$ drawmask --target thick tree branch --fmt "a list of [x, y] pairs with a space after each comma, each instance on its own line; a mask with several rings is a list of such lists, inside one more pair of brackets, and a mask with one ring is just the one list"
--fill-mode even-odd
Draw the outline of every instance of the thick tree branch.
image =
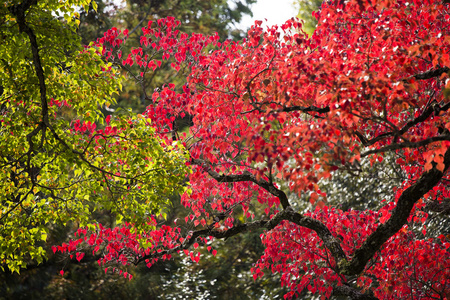
[[303, 106], [293, 106], [289, 107], [285, 107], [280, 110], [280, 112], [284, 112], [301, 111], [305, 113], [314, 112], [322, 113], [326, 113], [330, 112], [330, 108], [328, 106], [326, 107], [320, 108], [315, 106], [301, 107]]
[[340, 244], [338, 240], [334, 238], [330, 230], [320, 221], [310, 217], [307, 217], [294, 211], [290, 206], [286, 210], [286, 215], [285, 219], [290, 221], [300, 226], [314, 230], [324, 243], [336, 260], [339, 265], [347, 263], [347, 257]]
[[403, 192], [399, 198], [396, 206], [393, 211], [391, 216], [387, 222], [379, 225], [375, 232], [371, 234], [360, 248], [355, 251], [350, 262], [346, 265], [341, 265], [342, 273], [348, 275], [356, 275], [361, 273], [364, 269], [367, 263], [387, 240], [397, 233], [407, 222], [407, 220], [415, 203], [420, 199], [431, 189], [437, 185], [450, 165], [450, 149], [448, 149], [445, 154], [444, 159], [445, 168], [443, 173], [434, 167], [430, 170], [426, 172], [412, 185]]
[[347, 261], [346, 256], [340, 245], [338, 240], [334, 238], [329, 229], [320, 221], [315, 219], [298, 213], [293, 210], [289, 205], [286, 209], [276, 214], [269, 220], [260, 220], [235, 226], [227, 230], [204, 229], [195, 231], [187, 238], [185, 242], [171, 249], [167, 249], [159, 252], [158, 251], [138, 258], [135, 263], [136, 264], [146, 260], [161, 257], [164, 255], [175, 253], [188, 248], [195, 242], [198, 237], [211, 236], [220, 239], [225, 239], [239, 234], [245, 232], [253, 230], [262, 229], [270, 230], [274, 228], [284, 220], [290, 221], [298, 225], [315, 231], [338, 262]]
[[442, 111], [447, 111], [450, 107], [450, 102], [446, 104], [441, 107], [435, 100], [431, 105], [427, 106], [420, 116], [419, 116], [413, 120], [408, 121], [401, 129], [395, 132], [388, 132], [381, 134], [378, 136], [369, 140], [368, 140], [359, 132], [355, 133], [361, 141], [364, 146], [370, 146], [383, 139], [394, 136], [400, 136], [406, 133], [409, 129], [418, 124], [427, 120], [433, 113], [438, 114]]
[[202, 237], [211, 236], [220, 239], [225, 239], [241, 233], [262, 228], [266, 226], [273, 228], [283, 219], [279, 219], [279, 213], [270, 220], [260, 220], [256, 221], [235, 226], [229, 229], [224, 231], [218, 230], [205, 229], [194, 231], [185, 241], [185, 242], [173, 248], [154, 252], [150, 254], [139, 257], [135, 262], [136, 265], [145, 260], [150, 259], [158, 258], [164, 255], [172, 254], [191, 247], [198, 237]]
[[441, 76], [444, 73], [448, 73], [450, 72], [450, 68], [448, 67], [444, 67], [432, 70], [431, 70], [421, 73], [414, 75], [404, 80], [407, 80], [411, 78], [414, 78], [420, 80], [424, 80], [433, 78]]
[[36, 74], [38, 78], [39, 82], [40, 95], [42, 112], [42, 120], [45, 125], [49, 127], [48, 108], [46, 90], [45, 77], [39, 53], [39, 49], [36, 36], [32, 30], [27, 24], [25, 18], [25, 13], [32, 5], [36, 5], [38, 1], [36, 0], [26, 0], [21, 3], [13, 6], [8, 9], [17, 17], [17, 23], [19, 27], [20, 32], [25, 32], [28, 36], [30, 41], [33, 58], [33, 62], [35, 69]]
[[347, 263], [347, 258], [339, 243], [333, 236], [330, 231], [322, 222], [295, 212], [290, 205], [286, 195], [283, 191], [278, 189], [272, 184], [262, 179], [257, 179], [253, 174], [247, 173], [236, 175], [221, 175], [212, 169], [210, 165], [204, 161], [199, 159], [192, 159], [193, 164], [202, 166], [210, 176], [219, 182], [233, 182], [250, 181], [263, 188], [273, 195], [279, 198], [284, 210], [283, 212], [276, 215], [267, 223], [255, 223], [255, 222], [242, 225], [238, 227], [234, 227], [224, 233], [213, 235], [218, 238], [226, 238], [232, 235], [242, 232], [241, 229], [249, 227], [248, 228], [260, 227], [264, 227], [269, 230], [274, 228], [281, 220], [288, 220], [300, 226], [314, 230], [335, 258], [338, 263]]
[[431, 137], [421, 141], [417, 142], [407, 142], [396, 144], [392, 144], [388, 146], [382, 147], [378, 149], [374, 149], [361, 153], [361, 157], [364, 157], [372, 154], [385, 152], [395, 150], [406, 148], [417, 148], [422, 147], [437, 141], [450, 141], [450, 135], [441, 135], [439, 136]]
[[196, 165], [202, 166], [207, 173], [218, 182], [240, 182], [249, 181], [254, 183], [261, 187], [273, 195], [279, 198], [282, 205], [285, 210], [290, 204], [286, 195], [283, 191], [275, 187], [274, 184], [262, 179], [258, 179], [252, 174], [248, 172], [244, 172], [244, 174], [232, 175], [222, 175], [213, 170], [210, 164], [209, 164], [203, 160], [199, 159], [192, 159], [192, 163]]

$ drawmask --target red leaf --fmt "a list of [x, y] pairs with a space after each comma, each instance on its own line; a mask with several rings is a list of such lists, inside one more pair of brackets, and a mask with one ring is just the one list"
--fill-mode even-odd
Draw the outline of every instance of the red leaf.
[[76, 258], [78, 261], [82, 261], [80, 260], [84, 257], [85, 253], [81, 252], [77, 252], [76, 254]]

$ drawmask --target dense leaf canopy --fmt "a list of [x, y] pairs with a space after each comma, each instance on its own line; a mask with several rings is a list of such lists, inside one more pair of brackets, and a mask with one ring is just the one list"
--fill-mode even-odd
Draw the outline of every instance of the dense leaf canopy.
[[[95, 123], [61, 123], [65, 137], [45, 120], [46, 99], [40, 83], [37, 119], [28, 121], [35, 126], [23, 136], [24, 151], [5, 155], [5, 175], [13, 168], [26, 168], [28, 183], [10, 190], [32, 197], [35, 181], [47, 179], [44, 173], [34, 179], [30, 168], [36, 164], [42, 171], [66, 154], [80, 162], [83, 174], [99, 174], [91, 182], [101, 183], [104, 174], [106, 187], [102, 192], [95, 188], [100, 203], [115, 203], [115, 185], [127, 191], [120, 195], [128, 222], [115, 227], [80, 226], [75, 239], [53, 248], [81, 261], [87, 246], [100, 255], [107, 272], [115, 272], [130, 277], [121, 267], [108, 267], [114, 263], [124, 265], [144, 263], [149, 267], [178, 253], [198, 263], [202, 248], [216, 256], [214, 239], [228, 239], [248, 231], [260, 230], [265, 252], [251, 270], [255, 278], [263, 277], [265, 272], [280, 273], [282, 284], [290, 288], [286, 298], [298, 296], [306, 291], [326, 297], [342, 295], [357, 299], [448, 298], [450, 289], [450, 238], [438, 232], [428, 235], [425, 225], [430, 210], [439, 211], [441, 220], [448, 218], [450, 149], [449, 6], [443, 1], [398, 1], [356, 0], [352, 1], [326, 1], [315, 15], [319, 25], [310, 39], [302, 30], [302, 23], [290, 20], [280, 27], [262, 28], [259, 21], [249, 30], [247, 38], [239, 42], [219, 42], [218, 35], [187, 34], [179, 31], [180, 21], [169, 17], [145, 24], [139, 46], [125, 53], [128, 31], [112, 28], [95, 44], [80, 53], [91, 53], [87, 57], [100, 60], [100, 54], [113, 65], [138, 66], [141, 70], [136, 80], [158, 69], [166, 61], [177, 72], [188, 69], [187, 83], [181, 87], [168, 83], [160, 89], [147, 91], [153, 102], [143, 115], [115, 126], [122, 135], [133, 124], [149, 137], [139, 135], [132, 147], [124, 148], [125, 133], [118, 138], [119, 148], [94, 147], [96, 129], [88, 128]], [[349, 180], [372, 174], [363, 170], [365, 165], [378, 166], [386, 159], [395, 160], [395, 170], [404, 179], [388, 191], [372, 195], [390, 194], [389, 200], [372, 198], [378, 210], [356, 210], [349, 207], [345, 211], [327, 205], [328, 194], [319, 187], [345, 171], [354, 175]], [[189, 188], [181, 195], [181, 203], [192, 211], [169, 224], [157, 214], [145, 214], [149, 209], [158, 211], [167, 192], [182, 192], [179, 183], [183, 173], [187, 175]], [[17, 218], [9, 211], [27, 214], [26, 207], [7, 199], [6, 220]], [[137, 193], [128, 192], [128, 177], [148, 176]], [[114, 76], [114, 68], [105, 67], [89, 78], [109, 80]], [[310, 212], [299, 210], [296, 201], [306, 198], [316, 209]], [[189, 133], [180, 132], [177, 120], [190, 119]], [[145, 172], [148, 160], [150, 168], [160, 164], [164, 175]], [[66, 182], [60, 197], [70, 204], [70, 189]], [[91, 161], [101, 155], [105, 170]], [[140, 194], [145, 185], [153, 185], [153, 181], [161, 183]], [[41, 191], [53, 202], [59, 199], [47, 191]], [[143, 209], [136, 216], [126, 207]], [[148, 144], [162, 150], [149, 152]], [[87, 114], [82, 105], [76, 114]], [[187, 152], [187, 164], [183, 163], [183, 151]], [[75, 169], [68, 180], [76, 180]], [[8, 133], [13, 124], [5, 122]], [[74, 196], [74, 204], [84, 203]], [[33, 76], [41, 78], [37, 69]], [[25, 31], [23, 23], [17, 30]]]
[[[92, 216], [94, 211], [108, 209], [119, 221], [123, 219], [143, 224], [149, 214], [160, 213], [169, 200], [170, 195], [184, 190], [182, 184], [186, 171], [184, 164], [187, 156], [177, 142], [165, 143], [155, 135], [155, 129], [147, 125], [152, 121], [141, 115], [134, 116], [126, 113], [105, 119], [100, 108], [114, 104], [113, 94], [118, 92], [122, 78], [117, 70], [103, 60], [100, 48], [90, 47], [82, 48], [75, 30], [77, 23], [75, 8], [71, 5], [89, 5], [85, 0], [61, 5], [59, 1], [25, 1], [21, 3], [9, 2], [2, 4], [0, 12], [3, 22], [0, 26], [9, 30], [2, 30], [0, 73], [2, 86], [1, 109], [0, 179], [2, 183], [1, 189], [0, 236], [0, 262], [12, 271], [19, 271], [29, 259], [41, 262], [46, 255], [39, 242], [46, 240], [50, 224], [63, 224], [74, 222], [84, 226], [95, 223]], [[60, 14], [66, 21], [62, 23], [54, 14]]]

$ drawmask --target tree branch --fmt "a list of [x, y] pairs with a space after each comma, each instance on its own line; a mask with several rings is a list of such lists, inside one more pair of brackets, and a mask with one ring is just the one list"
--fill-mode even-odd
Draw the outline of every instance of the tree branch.
[[432, 105], [427, 106], [420, 116], [419, 116], [413, 120], [408, 121], [401, 129], [396, 132], [388, 132], [381, 134], [378, 136], [369, 140], [368, 140], [359, 132], [355, 133], [361, 141], [364, 146], [370, 146], [381, 140], [394, 135], [396, 136], [400, 136], [407, 132], [411, 128], [416, 125], [426, 120], [434, 113], [438, 114], [442, 111], [447, 111], [450, 107], [450, 102], [441, 107], [436, 101], [432, 101]]
[[261, 179], [258, 180], [254, 175], [248, 172], [244, 172], [244, 174], [232, 175], [222, 175], [218, 173], [212, 169], [210, 164], [203, 160], [199, 159], [192, 159], [191, 162], [196, 165], [202, 166], [207, 173], [218, 182], [240, 182], [249, 181], [254, 183], [261, 187], [273, 195], [279, 198], [282, 205], [285, 210], [290, 204], [286, 195], [283, 191], [275, 187], [274, 184], [268, 182], [268, 181]]
[[[314, 230], [324, 243], [338, 263], [347, 263], [347, 258], [339, 243], [333, 236], [328, 228], [321, 222], [313, 218], [307, 217], [301, 214], [294, 212], [288, 201], [286, 194], [281, 190], [277, 189], [274, 185], [262, 179], [257, 180], [255, 176], [247, 172], [247, 173], [236, 175], [221, 175], [212, 169], [210, 165], [204, 161], [199, 159], [192, 159], [193, 164], [202, 166], [208, 174], [218, 182], [233, 182], [250, 181], [263, 188], [273, 195], [279, 198], [285, 211], [276, 215], [266, 224], [258, 223], [260, 227], [264, 227], [269, 230], [273, 229], [282, 220], [288, 220], [300, 226]], [[242, 227], [234, 227], [222, 234], [212, 235], [219, 238], [226, 238], [241, 232]], [[254, 222], [252, 223], [245, 224], [241, 226], [250, 226], [251, 229], [258, 225]]]
[[387, 222], [379, 225], [375, 232], [370, 235], [360, 248], [355, 251], [351, 261], [345, 266], [341, 264], [342, 273], [348, 275], [356, 275], [362, 273], [367, 263], [387, 240], [397, 233], [407, 222], [407, 220], [415, 203], [420, 199], [431, 189], [436, 185], [437, 185], [450, 165], [450, 147], [444, 155], [444, 163], [445, 165], [444, 172], [439, 171], [434, 167], [419, 178], [416, 183], [412, 185], [403, 192], [399, 198], [396, 206], [393, 211], [391, 216]]
[[205, 236], [211, 236], [220, 239], [225, 239], [247, 231], [255, 230], [263, 228], [267, 230], [271, 230], [281, 223], [284, 220], [290, 221], [298, 225], [315, 231], [338, 262], [347, 262], [346, 256], [337, 239], [335, 239], [328, 228], [320, 221], [315, 219], [298, 213], [293, 210], [289, 205], [286, 209], [276, 214], [269, 220], [260, 220], [235, 226], [227, 230], [213, 230], [209, 228], [195, 231], [192, 234], [185, 242], [171, 249], [167, 249], [162, 251], [156, 251], [148, 255], [143, 256], [136, 260], [135, 264], [137, 264], [148, 259], [152, 259], [161, 257], [164, 255], [171, 254], [189, 248], [195, 241], [198, 237]]
[[279, 111], [284, 112], [301, 111], [305, 113], [311, 112], [326, 113], [330, 112], [330, 108], [328, 106], [326, 107], [321, 108], [314, 106], [303, 107], [301, 106], [293, 106], [289, 107], [285, 107]]
[[405, 81], [409, 79], [414, 78], [420, 80], [424, 80], [433, 78], [441, 76], [444, 73], [448, 73], [450, 72], [450, 68], [448, 67], [444, 67], [432, 70], [431, 70], [421, 73], [411, 76], [403, 80]]
[[372, 154], [384, 152], [406, 148], [415, 148], [422, 147], [434, 142], [439, 141], [450, 141], [450, 135], [441, 135], [439, 136], [431, 137], [421, 141], [417, 142], [407, 142], [396, 144], [392, 144], [388, 146], [382, 147], [378, 149], [374, 149], [361, 153], [361, 157], [364, 157], [369, 155]]
[[308, 228], [316, 232], [319, 237], [321, 238], [325, 245], [330, 251], [333, 256], [336, 260], [338, 266], [347, 263], [347, 257], [340, 244], [338, 240], [334, 237], [329, 229], [320, 221], [316, 219], [309, 217], [305, 216], [294, 211], [291, 206], [285, 209], [286, 214], [285, 219], [290, 221], [298, 225], [303, 227]]
[[30, 41], [33, 58], [33, 63], [35, 67], [35, 71], [39, 81], [40, 95], [42, 110], [42, 120], [45, 125], [49, 127], [48, 108], [46, 90], [45, 78], [43, 69], [39, 53], [39, 49], [36, 36], [32, 30], [27, 24], [25, 18], [25, 12], [33, 5], [37, 5], [37, 0], [26, 0], [21, 3], [10, 7], [9, 8], [10, 12], [17, 17], [17, 23], [19, 27], [20, 32], [25, 32], [28, 36]]

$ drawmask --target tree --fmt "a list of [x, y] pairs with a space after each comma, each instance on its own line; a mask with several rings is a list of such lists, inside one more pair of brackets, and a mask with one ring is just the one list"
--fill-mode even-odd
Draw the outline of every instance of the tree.
[[[80, 298], [85, 299], [91, 298], [125, 297], [140, 298], [144, 293], [151, 294], [155, 297], [164, 295], [161, 290], [162, 283], [174, 279], [174, 271], [183, 270], [177, 273], [181, 279], [181, 272], [189, 272], [190, 265], [184, 266], [181, 259], [167, 263], [163, 262], [155, 266], [151, 270], [145, 267], [133, 271], [134, 278], [133, 282], [124, 288], [119, 289], [115, 286], [123, 284], [118, 276], [109, 276], [103, 279], [104, 272], [98, 265], [94, 257], [87, 254], [80, 263], [75, 260], [68, 264], [64, 264], [64, 269], [67, 274], [63, 279], [55, 271], [62, 267], [60, 255], [51, 253], [51, 245], [66, 242], [72, 232], [78, 225], [78, 221], [64, 222], [55, 222], [51, 220], [43, 225], [45, 233], [46, 240], [38, 241], [36, 246], [47, 260], [38, 264], [25, 257], [26, 269], [14, 274], [0, 270], [0, 294], [7, 299], [38, 298]], [[81, 36], [81, 44], [87, 44], [112, 26], [134, 28], [138, 21], [132, 18], [138, 16], [144, 16], [148, 6], [129, 5], [119, 10], [109, 1], [97, 1], [89, 3], [89, 14], [84, 9], [78, 8], [80, 24], [76, 29], [76, 33]], [[212, 33], [216, 30], [226, 33], [225, 27], [229, 28], [225, 22], [230, 20], [204, 10], [200, 20], [191, 10], [197, 6], [191, 6], [189, 12], [190, 19], [185, 19], [186, 30], [207, 33]], [[227, 283], [223, 278], [234, 278], [238, 275], [232, 265], [214, 273], [220, 279], [220, 284], [216, 284], [216, 294], [221, 294], [225, 290]], [[98, 209], [93, 212], [91, 217], [105, 226], [114, 226], [115, 214], [107, 209]], [[166, 1], [160, 12], [152, 6], [152, 13], [147, 17], [153, 19], [170, 14], [179, 14], [182, 9], [186, 11], [187, 7], [174, 5], [169, 11], [170, 1]], [[159, 87], [167, 74], [174, 75], [170, 69], [167, 73], [162, 67], [158, 73], [146, 78], [146, 84], [151, 90], [155, 87]], [[249, 261], [240, 260], [235, 263], [237, 270], [245, 270], [247, 278], [246, 282], [255, 290], [259, 290], [258, 283], [253, 283], [249, 274]], [[131, 81], [121, 80], [122, 89], [111, 97], [119, 101], [132, 94], [130, 86]], [[255, 233], [249, 242], [244, 240], [242, 247], [257, 245], [256, 250], [248, 249], [245, 254], [250, 253], [255, 257], [260, 257], [263, 247], [254, 241], [259, 234]], [[216, 10], [226, 10], [230, 2], [210, 1], [207, 3], [192, 3], [201, 7], [214, 5]], [[128, 36], [125, 52], [134, 44], [139, 44], [139, 37], [140, 27], [138, 27], [132, 38]], [[73, 110], [64, 105], [58, 113], [70, 120], [77, 119]], [[230, 249], [230, 256], [235, 257], [242, 255], [243, 251], [235, 248], [229, 241], [224, 245]], [[107, 110], [105, 105], [101, 110], [104, 114], [111, 114], [111, 109], [126, 105], [110, 101], [111, 105]], [[238, 5], [234, 14], [248, 13], [248, 8]], [[209, 19], [210, 24], [206, 27], [198, 28], [204, 18]], [[178, 201], [178, 206], [181, 206], [178, 196], [173, 197], [169, 196], [172, 203]], [[77, 47], [81, 48], [77, 37], [71, 32], [71, 37], [77, 43]], [[120, 70], [120, 64], [112, 66], [116, 72]], [[58, 45], [57, 40], [57, 36], [52, 39], [52, 44]], [[177, 79], [185, 83], [185, 78], [179, 75]], [[100, 128], [105, 127], [100, 122], [96, 122], [96, 126]], [[214, 16], [221, 17], [218, 21], [211, 20]], [[9, 31], [8, 27], [2, 27], [1, 31]], [[15, 53], [22, 49], [8, 49]], [[150, 99], [146, 99], [143, 104], [148, 105]], [[170, 214], [174, 207], [165, 210]], [[243, 284], [236, 285], [236, 292]], [[125, 16], [123, 10], [129, 11]], [[45, 29], [45, 19], [42, 25]], [[67, 46], [61, 45], [61, 49]], [[94, 9], [95, 4], [99, 5]], [[236, 254], [232, 253], [236, 249]]]
[[[384, 156], [383, 162], [376, 165], [371, 165], [367, 159], [362, 161], [357, 180], [348, 180], [348, 177], [356, 175], [351, 170], [341, 169], [331, 178], [324, 180], [320, 180], [318, 184], [321, 190], [328, 194], [327, 201], [328, 205], [339, 207], [345, 210], [351, 208], [359, 210], [372, 209], [380, 209], [380, 202], [376, 199], [385, 199], [389, 201], [393, 201], [393, 196], [390, 192], [394, 186], [399, 185], [407, 179], [406, 174], [395, 167], [395, 156]], [[318, 21], [315, 14], [320, 14], [321, 6], [323, 1], [319, 0], [299, 0], [295, 1], [299, 8], [298, 18], [304, 21], [302, 28], [307, 34], [312, 34], [316, 28]], [[427, 232], [434, 235], [434, 229], [438, 227], [438, 232], [446, 234], [450, 234], [450, 231], [444, 228], [448, 228], [448, 222], [439, 217], [434, 218], [433, 214], [441, 212], [445, 208], [439, 207], [434, 213], [431, 205], [426, 210], [430, 216], [425, 223], [428, 228]], [[362, 172], [369, 172], [369, 174], [359, 175]]]
[[[181, 197], [181, 202], [193, 212], [169, 224], [156, 214], [149, 215], [146, 224], [137, 223], [135, 219], [112, 228], [80, 226], [74, 239], [53, 249], [80, 259], [87, 247], [102, 255], [98, 263], [106, 264], [105, 272], [117, 272], [129, 278], [126, 265], [143, 263], [150, 267], [158, 260], [167, 260], [179, 252], [197, 263], [204, 251], [217, 255], [213, 239], [229, 239], [249, 231], [262, 231], [261, 238], [266, 250], [251, 270], [256, 279], [266, 272], [281, 273], [282, 284], [290, 289], [287, 299], [308, 292], [323, 296], [342, 295], [357, 299], [428, 298], [448, 298], [450, 289], [450, 245], [447, 235], [438, 235], [425, 238], [426, 207], [448, 208], [450, 155], [449, 116], [449, 5], [440, 1], [368, 1], [325, 2], [316, 16], [321, 22], [311, 38], [306, 38], [299, 23], [292, 19], [280, 27], [282, 34], [276, 26], [263, 30], [258, 21], [250, 30], [246, 39], [240, 42], [219, 42], [218, 36], [189, 35], [176, 30], [181, 22], [169, 17], [145, 25], [139, 46], [126, 55], [118, 51], [128, 35], [112, 28], [98, 45], [107, 59], [121, 59], [124, 65], [138, 65], [143, 75], [160, 67], [162, 62], [158, 54], [176, 70], [184, 66], [191, 70], [186, 85], [179, 89], [170, 83], [152, 94], [153, 104], [148, 107], [145, 116], [153, 120], [144, 124], [153, 130], [156, 140], [166, 145], [179, 140], [188, 152], [189, 188]], [[341, 210], [326, 205], [327, 195], [318, 186], [319, 181], [337, 176], [342, 169], [363, 176], [369, 172], [360, 172], [364, 158], [375, 166], [385, 158], [394, 158], [399, 172], [404, 172], [408, 178], [390, 191], [393, 201], [377, 200], [383, 206], [376, 211]], [[187, 115], [193, 117], [189, 135], [177, 131], [174, 121]], [[317, 208], [310, 213], [295, 209], [295, 201], [305, 196]], [[123, 267], [108, 266], [116, 262]]]
[[[113, 27], [120, 29], [129, 28], [129, 34], [126, 45], [122, 45], [122, 52], [129, 52], [131, 47], [138, 48], [140, 44], [141, 28], [150, 21], [171, 16], [182, 21], [180, 30], [190, 33], [214, 34], [216, 31], [223, 40], [232, 37], [237, 40], [243, 37], [245, 32], [233, 26], [240, 21], [243, 15], [247, 14], [252, 15], [249, 7], [256, 0], [234, 1], [212, 0], [208, 1], [174, 0], [143, 1], [135, 0], [122, 1], [120, 9], [114, 8], [115, 2], [107, 0], [98, 1], [99, 8], [98, 12], [90, 8], [88, 15], [85, 11], [81, 11], [79, 32], [85, 45], [102, 37], [104, 32]], [[118, 106], [122, 108], [132, 108], [134, 112], [143, 112], [148, 104], [152, 101], [145, 91], [160, 88], [164, 83], [171, 82], [181, 85], [185, 83], [186, 74], [182, 72], [173, 72], [168, 64], [164, 62], [162, 67], [143, 77], [138, 76], [140, 71], [133, 66], [123, 66], [118, 59], [116, 64], [125, 70], [128, 76], [140, 79], [124, 81], [124, 90], [117, 98]]]
[[[72, 1], [70, 5], [59, 1], [28, 1], [6, 1], [0, 8], [1, 21], [0, 30], [2, 36], [0, 74], [2, 86], [1, 109], [0, 179], [2, 183], [0, 199], [0, 260], [2, 268], [6, 267], [13, 272], [17, 272], [31, 261], [41, 263], [46, 256], [42, 243], [47, 240], [50, 226], [72, 223], [84, 226], [94, 226], [96, 211], [106, 210], [113, 215], [115, 222], [128, 221], [138, 224], [144, 222], [150, 213], [164, 213], [163, 208], [172, 193], [178, 193], [184, 190], [183, 182], [186, 171], [185, 164], [186, 156], [182, 147], [176, 142], [166, 144], [157, 137], [144, 116], [125, 114], [104, 118], [100, 108], [114, 104], [112, 96], [120, 87], [122, 78], [116, 69], [104, 61], [101, 55], [101, 48], [81, 46], [80, 40], [75, 31], [78, 23], [76, 5], [89, 5], [89, 1]], [[85, 254], [77, 254], [76, 258], [80, 259]]]

